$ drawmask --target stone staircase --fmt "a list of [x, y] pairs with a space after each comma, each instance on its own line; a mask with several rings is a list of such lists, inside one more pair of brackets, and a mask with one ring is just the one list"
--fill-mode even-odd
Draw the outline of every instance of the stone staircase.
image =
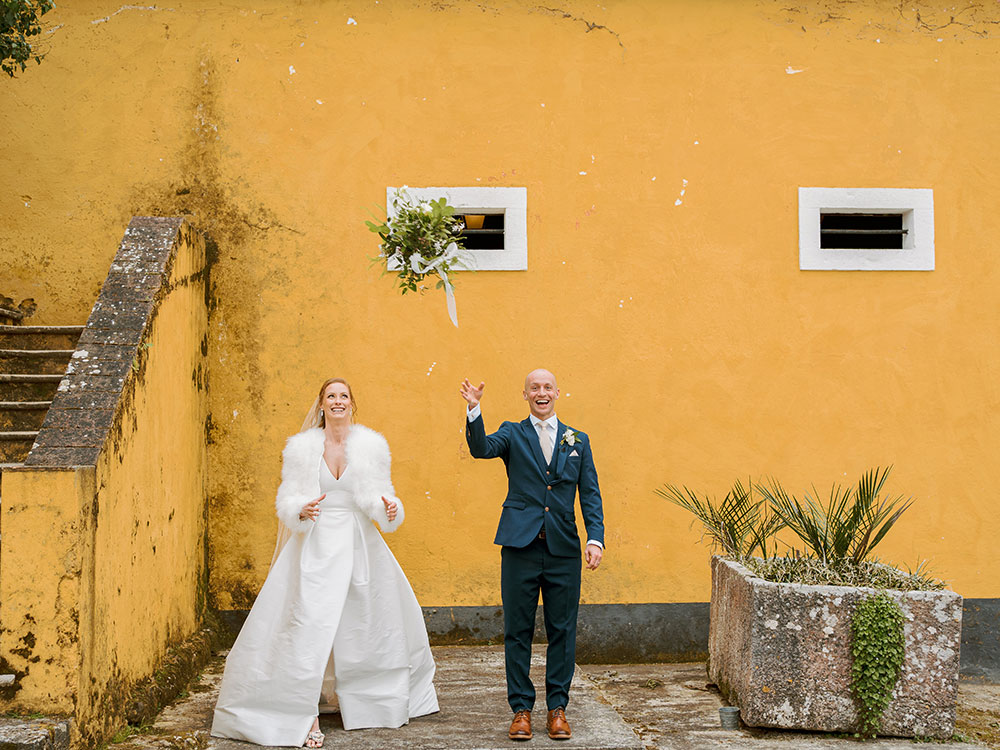
[[64, 375], [77, 342], [83, 330], [83, 326], [50, 326], [0, 325], [0, 469], [22, 463], [33, 445], [60, 381]]

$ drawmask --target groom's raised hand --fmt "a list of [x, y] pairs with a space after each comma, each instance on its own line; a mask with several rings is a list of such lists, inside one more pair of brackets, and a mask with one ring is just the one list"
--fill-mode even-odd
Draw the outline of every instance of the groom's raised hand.
[[485, 388], [485, 383], [481, 382], [478, 387], [473, 386], [470, 381], [466, 378], [460, 386], [460, 393], [462, 397], [467, 403], [470, 410], [479, 404]]

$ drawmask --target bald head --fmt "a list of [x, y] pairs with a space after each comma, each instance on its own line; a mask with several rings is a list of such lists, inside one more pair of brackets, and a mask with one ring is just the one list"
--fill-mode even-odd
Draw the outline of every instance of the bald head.
[[548, 419], [555, 411], [555, 402], [559, 396], [559, 392], [554, 374], [544, 369], [535, 369], [526, 376], [524, 390], [524, 398], [528, 402], [531, 413], [536, 417], [543, 420]]
[[553, 373], [543, 368], [539, 368], [530, 372], [525, 379], [525, 391], [527, 391], [531, 382], [538, 380], [546, 380], [550, 381], [553, 387], [556, 387], [556, 379]]

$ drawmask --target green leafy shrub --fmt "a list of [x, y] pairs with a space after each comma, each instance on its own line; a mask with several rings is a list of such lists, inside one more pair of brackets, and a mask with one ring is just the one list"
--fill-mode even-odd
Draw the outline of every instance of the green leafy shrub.
[[873, 738], [879, 729], [882, 715], [891, 701], [892, 693], [901, 672], [904, 656], [903, 612], [897, 603], [885, 593], [880, 592], [865, 599], [859, 603], [852, 617], [852, 691], [859, 711], [860, 735]]
[[865, 473], [855, 487], [846, 488], [836, 485], [831, 488], [828, 501], [824, 504], [815, 489], [801, 500], [787, 494], [776, 480], [770, 479], [767, 486], [758, 486], [758, 490], [768, 501], [772, 510], [803, 542], [811, 553], [821, 560], [828, 561], [848, 558], [858, 564], [868, 556], [913, 501], [899, 496], [893, 498], [882, 496], [882, 489], [891, 471], [891, 466], [884, 469], [876, 468]]
[[28, 39], [41, 33], [40, 17], [55, 7], [52, 0], [0, 0], [0, 69], [13, 78], [17, 69], [24, 72], [30, 59], [34, 58], [36, 64], [41, 62], [42, 56]]
[[734, 559], [744, 560], [758, 551], [762, 557], [768, 557], [768, 551], [777, 552], [772, 545], [774, 535], [782, 526], [782, 520], [770, 512], [766, 500], [754, 497], [754, 485], [749, 482], [745, 488], [740, 480], [736, 480], [732, 488], [720, 502], [708, 496], [701, 498], [686, 486], [681, 488], [669, 484], [655, 491], [659, 496], [691, 512], [701, 523], [712, 544]]
[[[699, 494], [685, 486], [666, 485], [654, 491], [657, 495], [691, 512], [700, 523], [712, 546], [740, 562], [761, 578], [776, 582], [855, 586], [912, 590], [938, 590], [944, 588], [944, 583], [930, 575], [922, 562], [916, 569], [905, 572], [874, 559], [872, 552], [912, 503], [912, 499], [883, 494], [884, 486], [891, 472], [891, 467], [868, 470], [855, 486], [845, 488], [834, 484], [825, 503], [814, 488], [801, 499], [789, 495], [775, 479], [769, 479], [766, 484], [736, 481], [722, 500]], [[804, 545], [804, 551], [776, 539], [784, 527], [790, 529]], [[777, 554], [779, 542], [787, 548], [784, 555]]]

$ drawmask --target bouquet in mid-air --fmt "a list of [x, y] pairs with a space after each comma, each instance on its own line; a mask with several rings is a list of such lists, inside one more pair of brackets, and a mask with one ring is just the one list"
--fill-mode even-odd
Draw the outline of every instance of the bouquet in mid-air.
[[465, 226], [445, 197], [434, 200], [413, 200], [405, 185], [396, 190], [387, 211], [387, 218], [383, 224], [366, 221], [368, 228], [381, 237], [380, 250], [374, 261], [384, 266], [384, 273], [394, 273], [401, 293], [423, 291], [425, 287], [421, 284], [428, 275], [436, 274], [439, 278], [435, 286], [445, 290], [449, 316], [454, 326], [458, 326], [452, 278], [448, 274], [455, 270], [472, 270], [472, 256], [464, 249], [461, 234]]

